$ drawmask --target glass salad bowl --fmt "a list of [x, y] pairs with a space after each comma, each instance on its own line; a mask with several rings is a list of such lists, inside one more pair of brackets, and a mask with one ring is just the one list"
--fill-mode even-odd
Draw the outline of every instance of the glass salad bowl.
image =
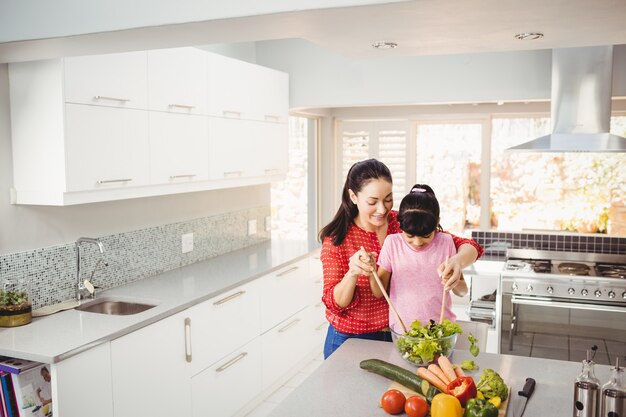
[[401, 332], [397, 332], [394, 328], [391, 328], [393, 342], [398, 353], [408, 362], [414, 365], [421, 366], [425, 366], [436, 362], [437, 358], [441, 355], [448, 357], [452, 354], [459, 334], [460, 332], [445, 336], [438, 337], [427, 334], [421, 334], [414, 336], [410, 335], [416, 333], [411, 329], [407, 335]]

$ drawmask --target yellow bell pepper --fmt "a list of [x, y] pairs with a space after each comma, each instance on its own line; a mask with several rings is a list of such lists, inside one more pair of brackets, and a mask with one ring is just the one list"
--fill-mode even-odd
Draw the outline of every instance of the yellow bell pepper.
[[432, 400], [430, 411], [432, 417], [463, 417], [463, 412], [459, 400], [455, 397], [451, 395], [441, 393], [434, 396]]
[[496, 397], [492, 397], [488, 402], [492, 403], [496, 408], [499, 408], [501, 404], [501, 398], [497, 396]]
[[482, 392], [478, 391], [477, 394], [476, 398], [480, 399], [484, 399], [485, 398]]

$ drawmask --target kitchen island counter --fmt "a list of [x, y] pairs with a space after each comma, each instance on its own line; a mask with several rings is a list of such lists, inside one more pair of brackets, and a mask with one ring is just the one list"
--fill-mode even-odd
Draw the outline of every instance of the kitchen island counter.
[[[383, 377], [361, 369], [359, 365], [362, 360], [374, 358], [380, 359], [413, 370], [417, 369], [400, 358], [391, 343], [356, 339], [350, 339], [336, 351], [309, 377], [268, 415], [271, 417], [316, 416], [334, 417], [355, 416], [389, 416], [378, 405], [380, 397], [389, 388], [391, 381]], [[522, 389], [525, 379], [530, 376], [536, 380], [535, 392], [528, 402], [524, 416], [529, 417], [547, 416], [554, 417], [568, 417], [572, 415], [573, 383], [581, 369], [581, 363], [497, 354], [481, 353], [476, 359], [466, 351], [458, 350], [453, 353], [451, 359], [455, 364], [467, 359], [473, 359], [482, 369], [491, 368], [497, 371], [511, 388], [511, 396], [506, 416], [517, 417], [516, 408], [519, 403], [518, 391]], [[608, 381], [610, 374], [610, 367], [605, 365], [596, 365], [596, 375], [602, 383]], [[479, 379], [480, 369], [474, 378]]]

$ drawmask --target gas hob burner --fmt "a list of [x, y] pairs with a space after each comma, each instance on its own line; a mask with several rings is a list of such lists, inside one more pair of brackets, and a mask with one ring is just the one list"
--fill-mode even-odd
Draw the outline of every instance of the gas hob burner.
[[558, 264], [557, 269], [562, 273], [568, 275], [578, 275], [580, 276], [585, 275], [589, 275], [591, 269], [588, 265], [580, 263], [568, 262], [565, 262]]
[[600, 275], [602, 276], [614, 278], [626, 278], [626, 265], [616, 264], [607, 264], [597, 263], [596, 267]]
[[534, 272], [541, 273], [550, 273], [552, 268], [552, 266], [551, 261], [547, 260], [528, 260], [530, 261], [525, 261], [527, 262], [531, 265]]
[[531, 266], [528, 262], [524, 261], [513, 260], [509, 260], [506, 265], [506, 270], [515, 271], [524, 271], [526, 272], [531, 270]]

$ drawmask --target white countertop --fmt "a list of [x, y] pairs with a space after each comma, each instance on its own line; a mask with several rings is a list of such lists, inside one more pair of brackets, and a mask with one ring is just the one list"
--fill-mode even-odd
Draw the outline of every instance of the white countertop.
[[97, 293], [97, 297], [112, 296], [129, 298], [154, 303], [156, 307], [134, 315], [118, 316], [68, 310], [48, 316], [36, 318], [28, 325], [0, 330], [0, 354], [45, 363], [55, 363], [98, 345], [134, 331], [266, 274], [317, 249], [302, 241], [268, 241], [253, 246], [121, 286]]

